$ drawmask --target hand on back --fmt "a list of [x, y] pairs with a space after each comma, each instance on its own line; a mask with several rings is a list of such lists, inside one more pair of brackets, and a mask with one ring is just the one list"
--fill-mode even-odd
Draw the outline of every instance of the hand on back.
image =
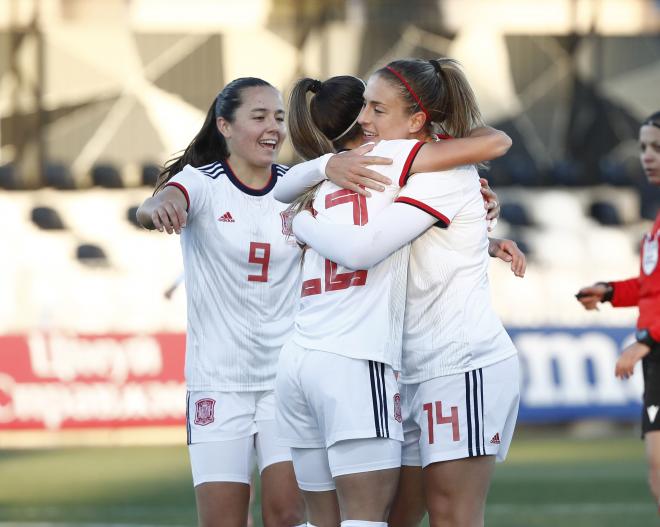
[[497, 223], [497, 219], [500, 214], [500, 207], [498, 197], [494, 190], [490, 186], [486, 178], [480, 178], [481, 190], [482, 196], [484, 200], [484, 206], [487, 211], [488, 229], [489, 232], [493, 230]]
[[385, 189], [384, 185], [388, 185], [392, 183], [390, 179], [367, 167], [371, 165], [392, 165], [392, 159], [381, 157], [364, 155], [373, 149], [376, 144], [370, 143], [353, 150], [334, 155], [330, 158], [326, 166], [326, 176], [335, 184], [343, 188], [351, 190], [365, 196], [371, 195], [367, 188], [381, 192]]

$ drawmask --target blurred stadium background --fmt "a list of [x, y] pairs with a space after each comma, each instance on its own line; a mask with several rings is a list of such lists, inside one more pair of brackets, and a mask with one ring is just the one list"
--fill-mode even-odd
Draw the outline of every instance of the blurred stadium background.
[[[636, 309], [585, 312], [572, 296], [582, 284], [637, 275], [639, 242], [660, 204], [660, 193], [646, 184], [639, 166], [636, 138], [640, 120], [660, 107], [660, 1], [649, 0], [0, 0], [0, 263], [0, 522], [105, 523], [128, 525], [194, 524], [194, 506], [185, 449], [183, 364], [185, 319], [184, 285], [168, 301], [163, 293], [183, 270], [177, 238], [137, 229], [134, 209], [151, 193], [160, 165], [194, 136], [212, 99], [225, 83], [239, 76], [261, 76], [287, 94], [297, 77], [354, 74], [364, 78], [393, 57], [450, 55], [462, 62], [488, 123], [505, 130], [515, 141], [510, 153], [485, 173], [504, 204], [495, 236], [515, 238], [528, 254], [529, 266], [525, 280], [514, 279], [505, 264], [492, 262], [491, 277], [494, 303], [519, 348], [523, 362], [521, 426], [508, 463], [498, 468], [489, 503], [488, 525], [651, 525], [657, 519], [645, 485], [643, 446], [637, 437], [641, 375], [622, 383], [612, 377], [617, 353], [632, 338]], [[297, 161], [288, 144], [279, 159], [286, 164]]]

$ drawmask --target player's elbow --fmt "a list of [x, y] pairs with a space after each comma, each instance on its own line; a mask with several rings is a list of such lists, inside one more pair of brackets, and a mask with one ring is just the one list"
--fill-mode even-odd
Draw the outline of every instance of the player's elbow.
[[501, 131], [497, 131], [493, 136], [494, 145], [493, 143], [494, 158], [500, 157], [506, 154], [512, 145], [512, 141], [510, 137], [505, 133]]

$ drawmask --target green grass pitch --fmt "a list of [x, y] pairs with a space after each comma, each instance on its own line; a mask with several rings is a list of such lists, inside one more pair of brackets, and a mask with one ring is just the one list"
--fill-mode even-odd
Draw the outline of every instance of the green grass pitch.
[[[193, 526], [197, 523], [186, 447], [69, 448], [48, 450], [0, 450], [0, 526], [19, 525], [23, 522], [45, 524], [121, 524], [125, 526], [165, 525]], [[524, 433], [515, 439], [507, 462], [497, 466], [488, 501], [486, 524], [491, 527], [621, 527], [660, 525], [655, 507], [647, 489], [643, 443], [632, 434], [602, 439], [579, 440]], [[254, 513], [256, 527], [261, 525], [257, 502]]]

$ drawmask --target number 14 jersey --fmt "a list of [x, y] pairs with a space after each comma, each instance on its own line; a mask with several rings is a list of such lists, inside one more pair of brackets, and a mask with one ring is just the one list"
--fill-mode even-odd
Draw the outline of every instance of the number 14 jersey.
[[[294, 342], [305, 348], [329, 352], [353, 358], [377, 361], [390, 365], [396, 370], [400, 369], [403, 322], [406, 294], [407, 272], [410, 246], [406, 245], [369, 270], [349, 270], [323, 257], [310, 248], [305, 253], [300, 308], [295, 319]], [[415, 156], [424, 143], [414, 140], [380, 141], [368, 155], [387, 157], [393, 159], [392, 165], [375, 165], [369, 167], [390, 178], [393, 182], [382, 192], [372, 191], [368, 198], [327, 181], [321, 185], [313, 203], [317, 221], [336, 224], [365, 225], [391, 203], [405, 181]]]

